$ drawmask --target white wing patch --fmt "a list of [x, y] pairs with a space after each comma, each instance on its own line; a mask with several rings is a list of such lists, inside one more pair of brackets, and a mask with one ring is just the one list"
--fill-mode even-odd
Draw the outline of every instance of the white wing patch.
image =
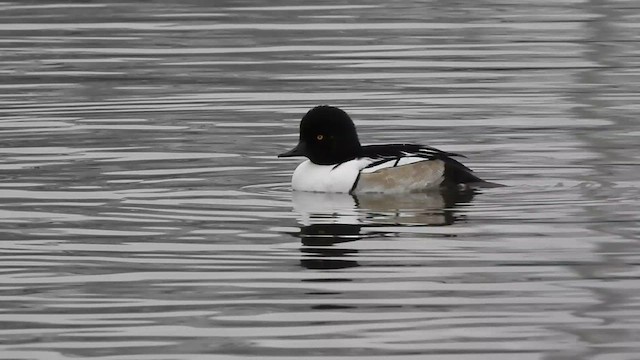
[[380, 163], [374, 166], [368, 167], [362, 170], [362, 173], [372, 173], [377, 171], [383, 169], [405, 165], [428, 160], [423, 157], [408, 156], [406, 157], [396, 158], [392, 158], [386, 161]]

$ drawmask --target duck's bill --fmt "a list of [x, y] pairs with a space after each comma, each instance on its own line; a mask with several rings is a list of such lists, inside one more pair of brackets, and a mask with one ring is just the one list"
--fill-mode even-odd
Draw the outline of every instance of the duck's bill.
[[278, 155], [278, 157], [289, 157], [302, 156], [306, 156], [306, 154], [305, 147], [303, 143], [299, 143], [296, 147], [291, 150], [284, 153]]

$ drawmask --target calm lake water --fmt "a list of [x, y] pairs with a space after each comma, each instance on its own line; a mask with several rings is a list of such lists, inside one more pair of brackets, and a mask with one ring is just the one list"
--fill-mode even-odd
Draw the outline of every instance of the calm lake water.
[[[361, 1], [322, 1], [312, 6], [290, 1], [239, 1], [123, 2], [0, 2], [0, 359], [239, 359], [247, 357], [313, 359], [618, 359], [639, 359], [640, 347], [640, 118], [640, 4], [636, 1]], [[317, 104], [339, 105], [354, 117], [363, 143], [414, 142], [468, 155], [466, 162], [483, 178], [509, 185], [464, 196], [437, 193], [353, 198], [347, 195], [291, 193], [289, 180], [299, 160], [275, 158], [296, 143], [299, 118]]]

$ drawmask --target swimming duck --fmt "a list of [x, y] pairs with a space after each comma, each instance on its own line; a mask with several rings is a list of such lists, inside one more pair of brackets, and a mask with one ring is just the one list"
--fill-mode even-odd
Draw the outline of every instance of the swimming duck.
[[407, 144], [361, 145], [353, 121], [345, 111], [333, 106], [324, 105], [311, 108], [301, 120], [299, 142], [293, 149], [279, 155], [279, 157], [303, 156], [309, 158], [295, 169], [292, 178], [292, 188], [296, 191], [341, 193], [392, 193], [425, 191], [447, 187], [466, 187], [485, 184], [492, 184], [481, 179], [470, 169], [453, 158], [463, 156], [459, 154], [447, 152], [425, 145]]

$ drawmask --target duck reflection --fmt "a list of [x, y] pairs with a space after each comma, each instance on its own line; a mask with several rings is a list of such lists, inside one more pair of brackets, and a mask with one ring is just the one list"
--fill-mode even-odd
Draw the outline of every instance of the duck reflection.
[[362, 238], [361, 231], [361, 226], [348, 224], [312, 224], [301, 228], [299, 235], [303, 246], [300, 251], [305, 255], [300, 262], [303, 267], [310, 269], [340, 269], [360, 266], [357, 262], [349, 259], [357, 253], [358, 250], [338, 247], [332, 245], [353, 241]]
[[292, 196], [294, 210], [300, 215], [300, 232], [294, 235], [301, 239], [302, 244], [301, 251], [304, 256], [300, 262], [301, 266], [310, 269], [342, 269], [360, 266], [355, 259], [358, 250], [343, 245], [335, 246], [368, 237], [395, 237], [395, 233], [388, 226], [446, 226], [465, 219], [456, 213], [457, 207], [472, 200], [476, 192], [472, 191], [447, 190], [442, 192], [402, 194], [366, 194], [356, 195], [324, 193], [294, 192]]

